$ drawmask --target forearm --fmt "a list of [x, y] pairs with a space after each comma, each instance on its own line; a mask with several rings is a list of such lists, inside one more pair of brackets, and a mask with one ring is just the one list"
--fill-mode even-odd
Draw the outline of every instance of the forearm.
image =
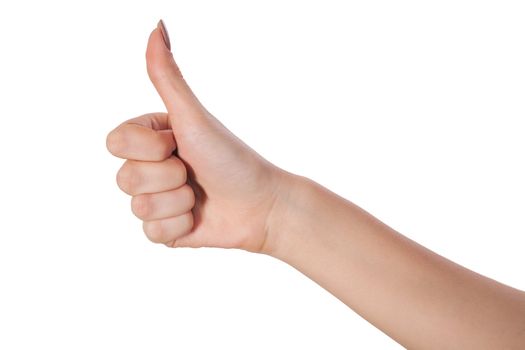
[[370, 322], [403, 345], [412, 348], [486, 348], [523, 347], [525, 343], [525, 293], [491, 280], [462, 267], [434, 253], [401, 235], [355, 205], [309, 180], [292, 176], [285, 196], [275, 203], [267, 247], [269, 254], [293, 266], [326, 289]]

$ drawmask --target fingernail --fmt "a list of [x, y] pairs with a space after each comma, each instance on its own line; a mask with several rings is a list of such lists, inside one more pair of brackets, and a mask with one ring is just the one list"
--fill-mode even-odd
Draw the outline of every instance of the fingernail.
[[169, 37], [168, 32], [164, 23], [162, 19], [158, 22], [158, 23], [157, 27], [160, 29], [164, 42], [167, 48], [171, 51], [171, 46]]

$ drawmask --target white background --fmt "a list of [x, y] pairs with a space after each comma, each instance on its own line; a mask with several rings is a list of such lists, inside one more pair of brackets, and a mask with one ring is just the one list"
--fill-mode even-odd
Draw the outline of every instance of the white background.
[[524, 155], [525, 145], [525, 9], [522, 1], [189, 1], [2, 1], [0, 5], [0, 218], [0, 348], [5, 349], [350, 349], [399, 349], [396, 344], [299, 272], [276, 260], [239, 251], [210, 249], [170, 249], [152, 244], [142, 234], [140, 222], [130, 213], [129, 198], [118, 190], [114, 178], [121, 161], [110, 156], [105, 149], [105, 135], [120, 122], [147, 112], [164, 109], [146, 75], [144, 55], [146, 40], [160, 17], [164, 18], [171, 35], [173, 51], [188, 82], [208, 109], [246, 142], [280, 167], [312, 178], [353, 201], [414, 240], [459, 263], [514, 287], [524, 289], [525, 177]]

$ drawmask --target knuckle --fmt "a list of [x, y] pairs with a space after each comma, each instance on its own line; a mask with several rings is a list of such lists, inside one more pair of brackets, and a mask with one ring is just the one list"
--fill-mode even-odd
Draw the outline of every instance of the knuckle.
[[184, 214], [183, 214], [181, 222], [181, 235], [189, 234], [188, 233], [192, 230], [194, 223], [194, 218], [192, 212], [188, 212]]
[[188, 210], [189, 210], [195, 206], [196, 198], [195, 199], [195, 194], [191, 186], [187, 184], [185, 184], [185, 185], [181, 187], [181, 190], [186, 202], [188, 206]]
[[132, 210], [135, 215], [139, 218], [143, 219], [147, 219], [151, 214], [152, 208], [151, 200], [149, 195], [137, 195], [132, 198], [131, 203]]
[[155, 243], [163, 243], [164, 239], [163, 240], [164, 235], [163, 228], [161, 222], [157, 221], [145, 221], [143, 224], [143, 230], [147, 238], [151, 241]]
[[139, 175], [133, 168], [131, 161], [127, 160], [117, 173], [117, 183], [120, 189], [126, 193], [131, 195], [136, 194], [136, 191], [141, 181]]
[[120, 129], [115, 129], [109, 133], [106, 139], [106, 146], [109, 152], [114, 155], [117, 156], [121, 155], [125, 149], [127, 141]]
[[172, 154], [174, 150], [171, 144], [164, 139], [164, 138], [159, 135], [158, 135], [155, 140], [156, 148], [158, 155], [158, 160], [164, 160], [169, 158]]
[[173, 169], [174, 175], [177, 179], [177, 184], [183, 185], [182, 184], [186, 183], [187, 179], [187, 171], [186, 167], [180, 158], [176, 157], [171, 157], [173, 158], [170, 158], [172, 164], [171, 165]]
[[178, 247], [179, 238], [185, 236], [191, 232], [193, 228], [194, 222], [194, 218], [192, 212], [188, 212], [177, 217], [177, 227], [174, 234], [170, 235], [169, 237], [163, 236], [163, 242], [167, 246], [173, 248]]

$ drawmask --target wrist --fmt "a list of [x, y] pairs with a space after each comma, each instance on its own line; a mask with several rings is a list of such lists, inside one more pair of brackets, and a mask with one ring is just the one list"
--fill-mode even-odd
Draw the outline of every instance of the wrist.
[[267, 220], [265, 241], [260, 252], [282, 260], [286, 256], [286, 252], [293, 243], [291, 243], [293, 235], [302, 229], [297, 226], [307, 224], [308, 209], [314, 202], [313, 194], [314, 190], [313, 182], [307, 178], [286, 172], [281, 170], [282, 173], [277, 185], [273, 204], [270, 210]]

